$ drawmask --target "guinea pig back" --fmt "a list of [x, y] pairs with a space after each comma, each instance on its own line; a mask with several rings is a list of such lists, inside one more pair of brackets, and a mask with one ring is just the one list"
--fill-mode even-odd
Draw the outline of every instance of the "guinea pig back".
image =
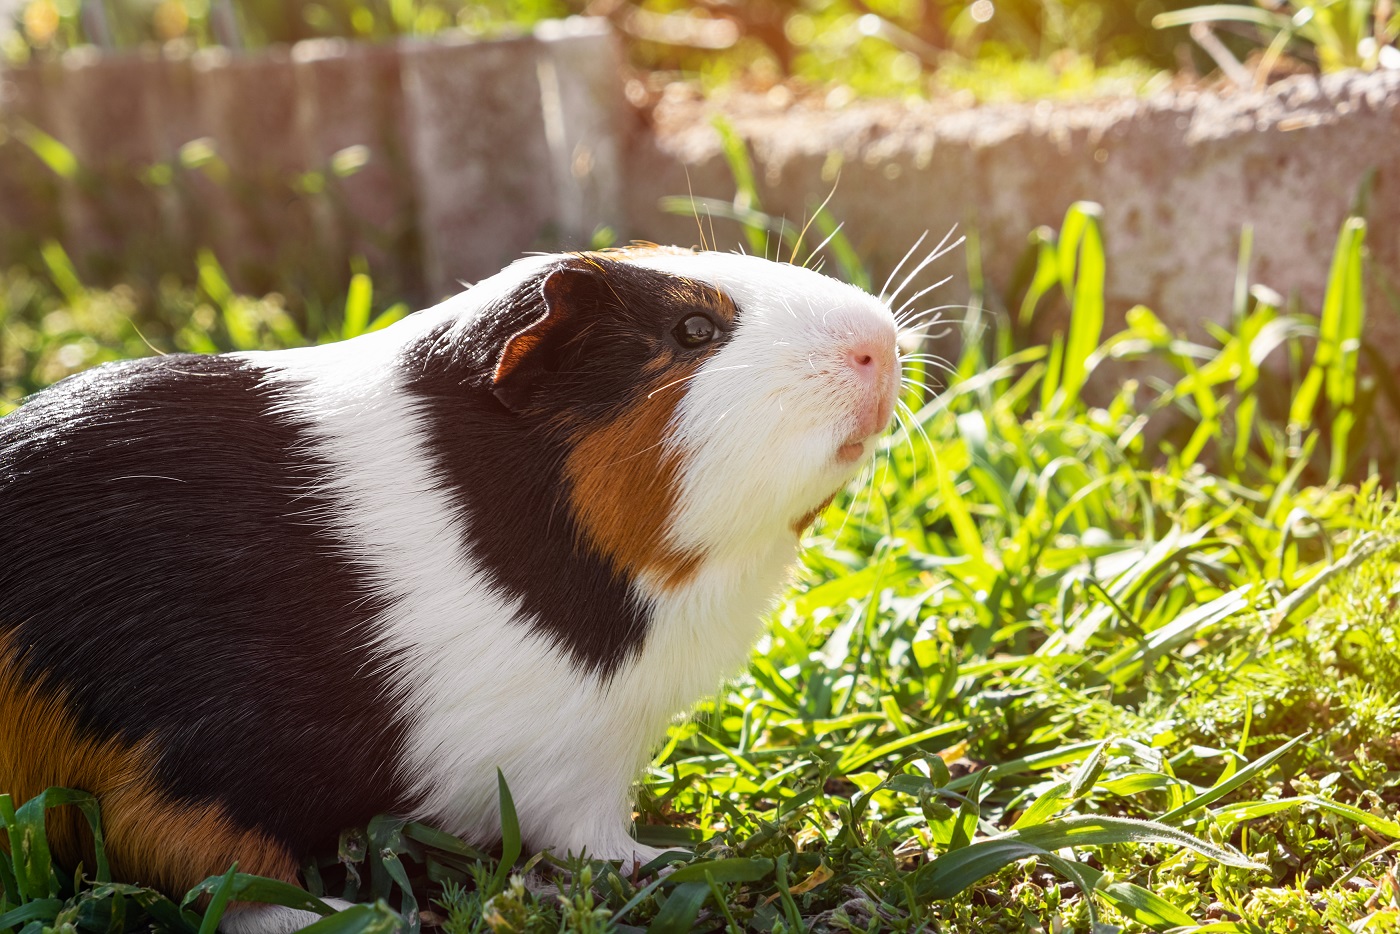
[[[102, 366], [49, 387], [0, 421], [0, 789], [21, 800], [55, 784], [99, 794], [114, 875], [178, 893], [229, 866], [294, 881], [298, 861], [380, 811], [425, 820], [481, 843], [499, 836], [496, 769], [508, 779], [528, 845], [636, 863], [651, 852], [631, 839], [630, 787], [671, 719], [740, 668], [791, 568], [801, 530], [858, 469], [889, 421], [899, 381], [893, 318], [879, 299], [808, 270], [749, 257], [645, 246], [604, 253], [529, 257], [445, 303], [353, 341], [289, 351], [157, 358]], [[56, 833], [60, 858], [76, 863], [82, 837], [75, 822]]]

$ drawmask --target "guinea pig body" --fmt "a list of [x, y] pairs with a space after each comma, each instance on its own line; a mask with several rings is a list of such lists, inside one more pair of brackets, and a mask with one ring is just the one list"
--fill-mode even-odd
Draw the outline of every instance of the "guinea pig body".
[[[23, 799], [53, 784], [85, 788], [100, 796], [114, 875], [179, 893], [229, 865], [295, 882], [300, 860], [379, 811], [424, 820], [480, 843], [499, 837], [496, 769], [508, 780], [528, 846], [634, 863], [653, 855], [631, 837], [630, 788], [671, 719], [740, 668], [794, 560], [800, 531], [853, 474], [889, 420], [898, 383], [893, 317], [877, 298], [810, 271], [749, 257], [646, 247], [606, 254], [531, 256], [437, 307], [354, 341], [289, 351], [155, 358], [100, 367], [43, 391], [0, 422], [0, 789]], [[228, 930], [287, 930], [304, 921], [285, 909], [248, 908], [228, 915]], [[76, 862], [82, 833], [65, 819], [55, 823], [55, 851]]]

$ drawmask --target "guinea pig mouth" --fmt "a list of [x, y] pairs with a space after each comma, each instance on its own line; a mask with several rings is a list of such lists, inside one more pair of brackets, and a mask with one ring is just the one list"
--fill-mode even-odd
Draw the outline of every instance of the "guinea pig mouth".
[[843, 465], [852, 465], [863, 459], [866, 453], [867, 445], [875, 435], [870, 435], [863, 438], [848, 440], [837, 449], [836, 460]]
[[835, 457], [838, 463], [845, 466], [852, 466], [864, 458], [872, 441], [882, 435], [888, 426], [893, 414], [894, 401], [892, 393], [887, 393], [882, 396], [877, 396], [865, 403], [859, 412], [853, 432], [838, 447]]

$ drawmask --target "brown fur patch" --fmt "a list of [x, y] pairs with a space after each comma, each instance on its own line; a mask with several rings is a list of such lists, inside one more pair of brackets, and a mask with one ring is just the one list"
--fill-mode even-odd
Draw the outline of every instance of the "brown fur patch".
[[570, 484], [573, 510], [587, 539], [622, 571], [659, 573], [668, 588], [682, 585], [699, 567], [700, 555], [680, 553], [665, 543], [677, 494], [679, 458], [663, 441], [684, 387], [672, 384], [696, 373], [700, 361], [677, 362], [671, 355], [663, 355], [664, 362], [651, 386], [642, 393], [640, 400], [606, 426], [576, 436], [564, 470]]
[[[0, 633], [0, 792], [11, 794], [17, 806], [52, 785], [91, 791], [100, 803], [106, 850], [114, 880], [149, 885], [177, 898], [210, 875], [225, 872], [236, 859], [240, 871], [296, 882], [297, 863], [286, 849], [263, 832], [239, 828], [218, 804], [178, 803], [160, 788], [154, 769], [153, 741], [148, 739], [134, 745], [84, 735], [61, 695], [21, 681], [10, 638]], [[88, 874], [95, 868], [89, 829], [76, 808], [62, 807], [46, 813], [46, 829], [53, 855], [61, 864], [72, 868], [82, 861]]]
[[[684, 383], [700, 369], [701, 357], [680, 357], [664, 348], [642, 366], [648, 383], [640, 389], [640, 399], [606, 426], [577, 434], [564, 472], [570, 483], [573, 508], [587, 539], [622, 571], [658, 573], [667, 588], [680, 587], [696, 573], [703, 555], [679, 552], [665, 543], [675, 500], [680, 458], [663, 441], [685, 388]], [[659, 305], [711, 314], [725, 328], [733, 326], [739, 312], [729, 296], [700, 281], [672, 275], [665, 290], [653, 298]], [[689, 253], [680, 249], [649, 244], [597, 254], [615, 260], [646, 252]]]
[[794, 532], [800, 536], [831, 504], [834, 500], [837, 494], [835, 493], [828, 497], [819, 505], [794, 522], [792, 526]]

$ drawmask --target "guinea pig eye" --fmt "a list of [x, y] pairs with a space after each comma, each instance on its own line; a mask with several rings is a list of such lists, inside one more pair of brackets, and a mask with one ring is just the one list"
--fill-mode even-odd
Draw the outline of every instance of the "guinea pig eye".
[[716, 325], [708, 316], [701, 314], [695, 314], [685, 318], [675, 326], [672, 333], [679, 344], [686, 348], [695, 348], [711, 342], [717, 336], [718, 330]]

